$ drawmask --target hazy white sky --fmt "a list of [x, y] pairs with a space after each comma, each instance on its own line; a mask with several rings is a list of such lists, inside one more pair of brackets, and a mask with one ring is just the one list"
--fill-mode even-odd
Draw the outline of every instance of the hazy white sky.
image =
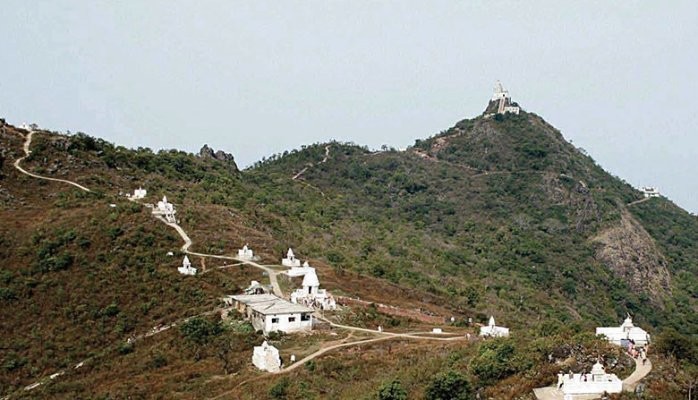
[[334, 139], [377, 147], [386, 144], [400, 148], [452, 126], [456, 121], [482, 113], [495, 80], [500, 79], [523, 108], [543, 116], [578, 146], [584, 147], [604, 168], [635, 185], [653, 185], [689, 211], [698, 212], [698, 181], [696, 175], [698, 104], [694, 99], [698, 84], [698, 1], [633, 2], [499, 1], [438, 2], [298, 1], [45, 1], [4, 0], [0, 11], [0, 116], [12, 123], [35, 122], [47, 129], [81, 131], [130, 147], [177, 148], [195, 152], [205, 143], [232, 153], [243, 167], [267, 155], [307, 144]]

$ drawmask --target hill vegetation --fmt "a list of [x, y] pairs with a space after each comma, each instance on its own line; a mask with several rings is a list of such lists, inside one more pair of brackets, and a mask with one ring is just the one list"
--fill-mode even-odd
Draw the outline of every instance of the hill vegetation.
[[[228, 393], [235, 398], [375, 398], [380, 395], [437, 398], [447, 392], [470, 399], [477, 391], [493, 398], [520, 398], [534, 387], [550, 383], [555, 373], [574, 359], [581, 369], [602, 354], [618, 361], [613, 371], [627, 375], [630, 365], [617, 350], [589, 336], [595, 326], [617, 325], [627, 312], [657, 336], [664, 364], [689, 371], [698, 363], [695, 333], [698, 329], [698, 224], [695, 218], [661, 197], [628, 207], [642, 196], [633, 187], [609, 174], [536, 114], [525, 113], [466, 120], [401, 152], [392, 149], [376, 152], [348, 143], [314, 144], [264, 160], [240, 172], [231, 157], [207, 148], [198, 157], [181, 151], [130, 150], [84, 134], [36, 133], [24, 167], [36, 173], [73, 180], [91, 188], [92, 194], [20, 175], [11, 164], [22, 155], [24, 131], [2, 124], [0, 135], [0, 253], [6, 264], [0, 268], [0, 328], [9, 333], [0, 339], [0, 392], [21, 396], [117, 398], [199, 398]], [[251, 346], [263, 340], [240, 321], [230, 324], [209, 315], [219, 304], [218, 299], [264, 277], [249, 266], [216, 270], [210, 259], [192, 259], [199, 268], [211, 270], [194, 278], [182, 278], [174, 269], [182, 261], [177, 233], [150, 217], [149, 210], [119, 195], [140, 186], [148, 189], [150, 202], [164, 194], [177, 205], [179, 223], [190, 233], [197, 251], [229, 255], [248, 242], [266, 263], [275, 263], [288, 246], [319, 268], [322, 283], [335, 293], [457, 317], [454, 326], [467, 326], [468, 317], [483, 323], [490, 314], [517, 333], [515, 338], [467, 345], [446, 344], [435, 351], [428, 343], [384, 342], [328, 355], [260, 386], [244, 383], [262, 378], [246, 364]], [[374, 310], [348, 309], [336, 317], [364, 327], [427, 328], [409, 320], [381, 315]], [[336, 338], [320, 333], [307, 338], [279, 337], [275, 342], [280, 348], [301, 353]], [[70, 371], [63, 380], [27, 393], [16, 392], [24, 385], [83, 360], [91, 360], [84, 369]], [[125, 339], [197, 314], [200, 318], [131, 346]], [[685, 381], [654, 379], [650, 389], [680, 398]]]

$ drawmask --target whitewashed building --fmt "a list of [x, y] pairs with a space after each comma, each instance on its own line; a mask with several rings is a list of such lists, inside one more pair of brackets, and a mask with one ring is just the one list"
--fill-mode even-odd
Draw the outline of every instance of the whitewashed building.
[[492, 315], [489, 320], [488, 325], [480, 328], [480, 336], [489, 337], [509, 337], [509, 329], [504, 327], [496, 326], [495, 320]]
[[303, 304], [309, 307], [325, 310], [336, 310], [336, 302], [332, 295], [325, 289], [319, 289], [320, 283], [314, 268], [308, 266], [302, 282], [302, 288], [294, 290], [291, 294], [291, 302], [296, 303]]
[[302, 265], [301, 264], [300, 260], [295, 257], [293, 250], [289, 248], [287, 253], [287, 257], [282, 259], [282, 265], [288, 267], [299, 267]]
[[281, 368], [281, 362], [278, 349], [264, 341], [261, 346], [255, 346], [253, 351], [252, 362], [258, 369], [269, 372], [278, 372]]
[[256, 330], [261, 330], [265, 335], [271, 332], [276, 331], [288, 333], [301, 332], [312, 330], [313, 324], [313, 315], [314, 310], [300, 304], [295, 304], [271, 294], [260, 294], [258, 295], [239, 295], [227, 296], [225, 300], [228, 304], [233, 306], [243, 315], [248, 318], [251, 323]]
[[643, 194], [645, 198], [656, 197], [660, 197], [661, 195], [659, 189], [655, 187], [647, 186], [645, 186], [640, 188], [640, 190]]
[[261, 283], [255, 280], [252, 280], [249, 287], [244, 290], [245, 294], [251, 295], [256, 294], [266, 294], [270, 292], [271, 290], [269, 286], [262, 285]]
[[245, 260], [252, 260], [254, 259], [254, 255], [252, 250], [248, 247], [248, 244], [245, 244], [242, 249], [238, 249], [238, 259]]
[[557, 388], [562, 391], [566, 399], [573, 399], [579, 396], [585, 396], [600, 395], [604, 393], [622, 393], [622, 381], [614, 374], [607, 374], [602, 364], [598, 361], [592, 368], [591, 373], [581, 374], [577, 373], [563, 374], [558, 374]]
[[163, 199], [157, 203], [156, 207], [153, 210], [153, 214], [163, 215], [167, 221], [171, 223], [175, 223], [176, 221], [175, 217], [176, 211], [173, 204], [168, 202], [167, 197], [163, 195]]
[[508, 91], [504, 89], [504, 88], [500, 81], [496, 81], [494, 88], [494, 93], [491, 99], [492, 102], [497, 102], [497, 114], [513, 113], [518, 115], [520, 112], [520, 107], [512, 102], [511, 97]]
[[145, 198], [147, 194], [147, 192], [146, 190], [139, 187], [138, 189], [135, 189], [133, 195], [129, 197], [131, 197], [131, 199], [136, 200]]
[[627, 347], [630, 343], [634, 343], [635, 346], [643, 346], [650, 343], [651, 338], [648, 332], [634, 325], [631, 317], [629, 314], [620, 327], [596, 327], [596, 334], [605, 336], [609, 342], [620, 346]]
[[187, 255], [185, 255], [182, 263], [182, 267], [179, 267], [178, 270], [181, 274], [186, 275], [196, 275], [197, 271], [197, 268], [192, 267], [191, 263]]

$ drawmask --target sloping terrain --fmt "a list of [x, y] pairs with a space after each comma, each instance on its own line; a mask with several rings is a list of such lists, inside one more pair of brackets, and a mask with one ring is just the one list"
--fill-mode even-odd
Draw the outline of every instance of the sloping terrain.
[[[0, 254], [6, 262], [0, 271], [0, 329], [11, 333], [0, 338], [0, 392], [29, 397], [180, 398], [257, 398], [285, 391], [287, 398], [369, 398], [384, 383], [398, 377], [414, 396], [421, 396], [434, 373], [447, 370], [462, 371], [474, 385], [492, 398], [515, 398], [548, 381], [564, 364], [547, 365], [551, 353], [561, 363], [573, 356], [591, 366], [593, 356], [613, 352], [584, 334], [598, 325], [618, 324], [627, 311], [654, 333], [672, 328], [685, 338], [698, 331], [698, 224], [694, 217], [662, 198], [631, 205], [641, 193], [603, 170], [534, 113], [463, 120], [451, 128], [404, 151], [371, 152], [356, 145], [333, 142], [309, 146], [279, 155], [240, 172], [231, 156], [205, 147], [198, 156], [176, 151], [129, 150], [83, 134], [68, 136], [35, 131], [30, 154], [22, 166], [38, 174], [74, 181], [90, 188], [90, 192], [22, 175], [11, 165], [22, 156], [26, 131], [2, 124], [0, 135]], [[483, 323], [491, 314], [518, 333], [512, 342], [466, 346], [447, 343], [434, 353], [428, 343], [388, 342], [340, 351], [305, 366], [262, 385], [244, 386], [264, 378], [245, 361], [261, 337], [241, 326], [199, 331], [207, 340], [192, 339], [176, 327], [129, 346], [126, 339], [195, 315], [210, 315], [222, 295], [239, 292], [251, 279], [266, 280], [260, 270], [243, 266], [219, 269], [220, 261], [192, 256], [192, 263], [206, 273], [182, 278], [174, 268], [181, 263], [180, 238], [172, 229], [152, 218], [147, 208], [122, 196], [140, 186], [148, 189], [150, 203], [165, 195], [177, 206], [179, 222], [193, 240], [193, 251], [230, 256], [248, 242], [267, 264], [275, 264], [289, 246], [318, 269], [322, 284], [334, 293], [436, 315], [457, 317], [455, 325], [466, 325], [467, 317]], [[331, 318], [355, 326], [400, 329], [430, 329], [414, 321], [381, 315], [375, 309], [349, 308]], [[279, 338], [282, 351], [307, 352], [339, 339], [324, 332], [304, 338]], [[89, 359], [84, 368], [71, 370], [61, 380], [25, 393], [21, 387], [68, 367]], [[207, 316], [201, 326], [218, 326], [219, 322]], [[617, 372], [627, 373], [621, 362]]]

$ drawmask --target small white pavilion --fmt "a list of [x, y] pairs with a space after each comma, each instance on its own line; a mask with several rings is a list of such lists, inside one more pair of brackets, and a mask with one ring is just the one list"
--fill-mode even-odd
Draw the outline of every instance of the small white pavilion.
[[325, 289], [319, 289], [320, 283], [314, 268], [307, 266], [308, 271], [304, 275], [301, 289], [294, 290], [291, 294], [291, 303], [302, 304], [314, 308], [325, 310], [336, 310], [336, 302], [332, 295]]
[[480, 328], [480, 336], [489, 337], [509, 337], [509, 329], [504, 327], [496, 326], [495, 320], [492, 315], [489, 320], [488, 325]]
[[591, 373], [577, 374], [558, 374], [557, 388], [562, 391], [566, 399], [573, 399], [579, 396], [601, 395], [605, 392], [610, 393], [622, 393], [622, 381], [614, 374], [607, 374], [602, 364], [598, 361], [592, 368]]
[[146, 189], [143, 189], [139, 187], [138, 189], [135, 189], [133, 195], [132, 195], [129, 197], [133, 200], [137, 200], [142, 199], [146, 197], [147, 193]]
[[289, 248], [287, 253], [287, 257], [282, 259], [282, 265], [288, 267], [299, 267], [302, 265], [301, 264], [300, 260], [296, 258], [291, 248]]
[[278, 349], [264, 341], [261, 346], [255, 346], [253, 351], [252, 362], [258, 369], [269, 372], [278, 372], [281, 368], [281, 362]]
[[157, 206], [153, 210], [153, 214], [163, 215], [167, 221], [171, 223], [175, 223], [176, 221], [175, 217], [176, 211], [173, 204], [168, 202], [167, 197], [163, 195], [163, 199], [157, 203]]
[[254, 259], [254, 255], [252, 250], [248, 247], [248, 244], [245, 244], [242, 249], [238, 250], [238, 258], [242, 260], [252, 260]]
[[182, 267], [179, 267], [178, 270], [181, 274], [186, 275], [196, 275], [197, 271], [197, 268], [192, 267], [191, 263], [187, 255], [185, 255], [182, 263]]
[[624, 347], [628, 347], [629, 344], [634, 343], [634, 346], [643, 346], [649, 343], [651, 338], [648, 332], [639, 327], [635, 326], [630, 315], [629, 314], [620, 327], [596, 327], [596, 335], [603, 335], [612, 343]]

